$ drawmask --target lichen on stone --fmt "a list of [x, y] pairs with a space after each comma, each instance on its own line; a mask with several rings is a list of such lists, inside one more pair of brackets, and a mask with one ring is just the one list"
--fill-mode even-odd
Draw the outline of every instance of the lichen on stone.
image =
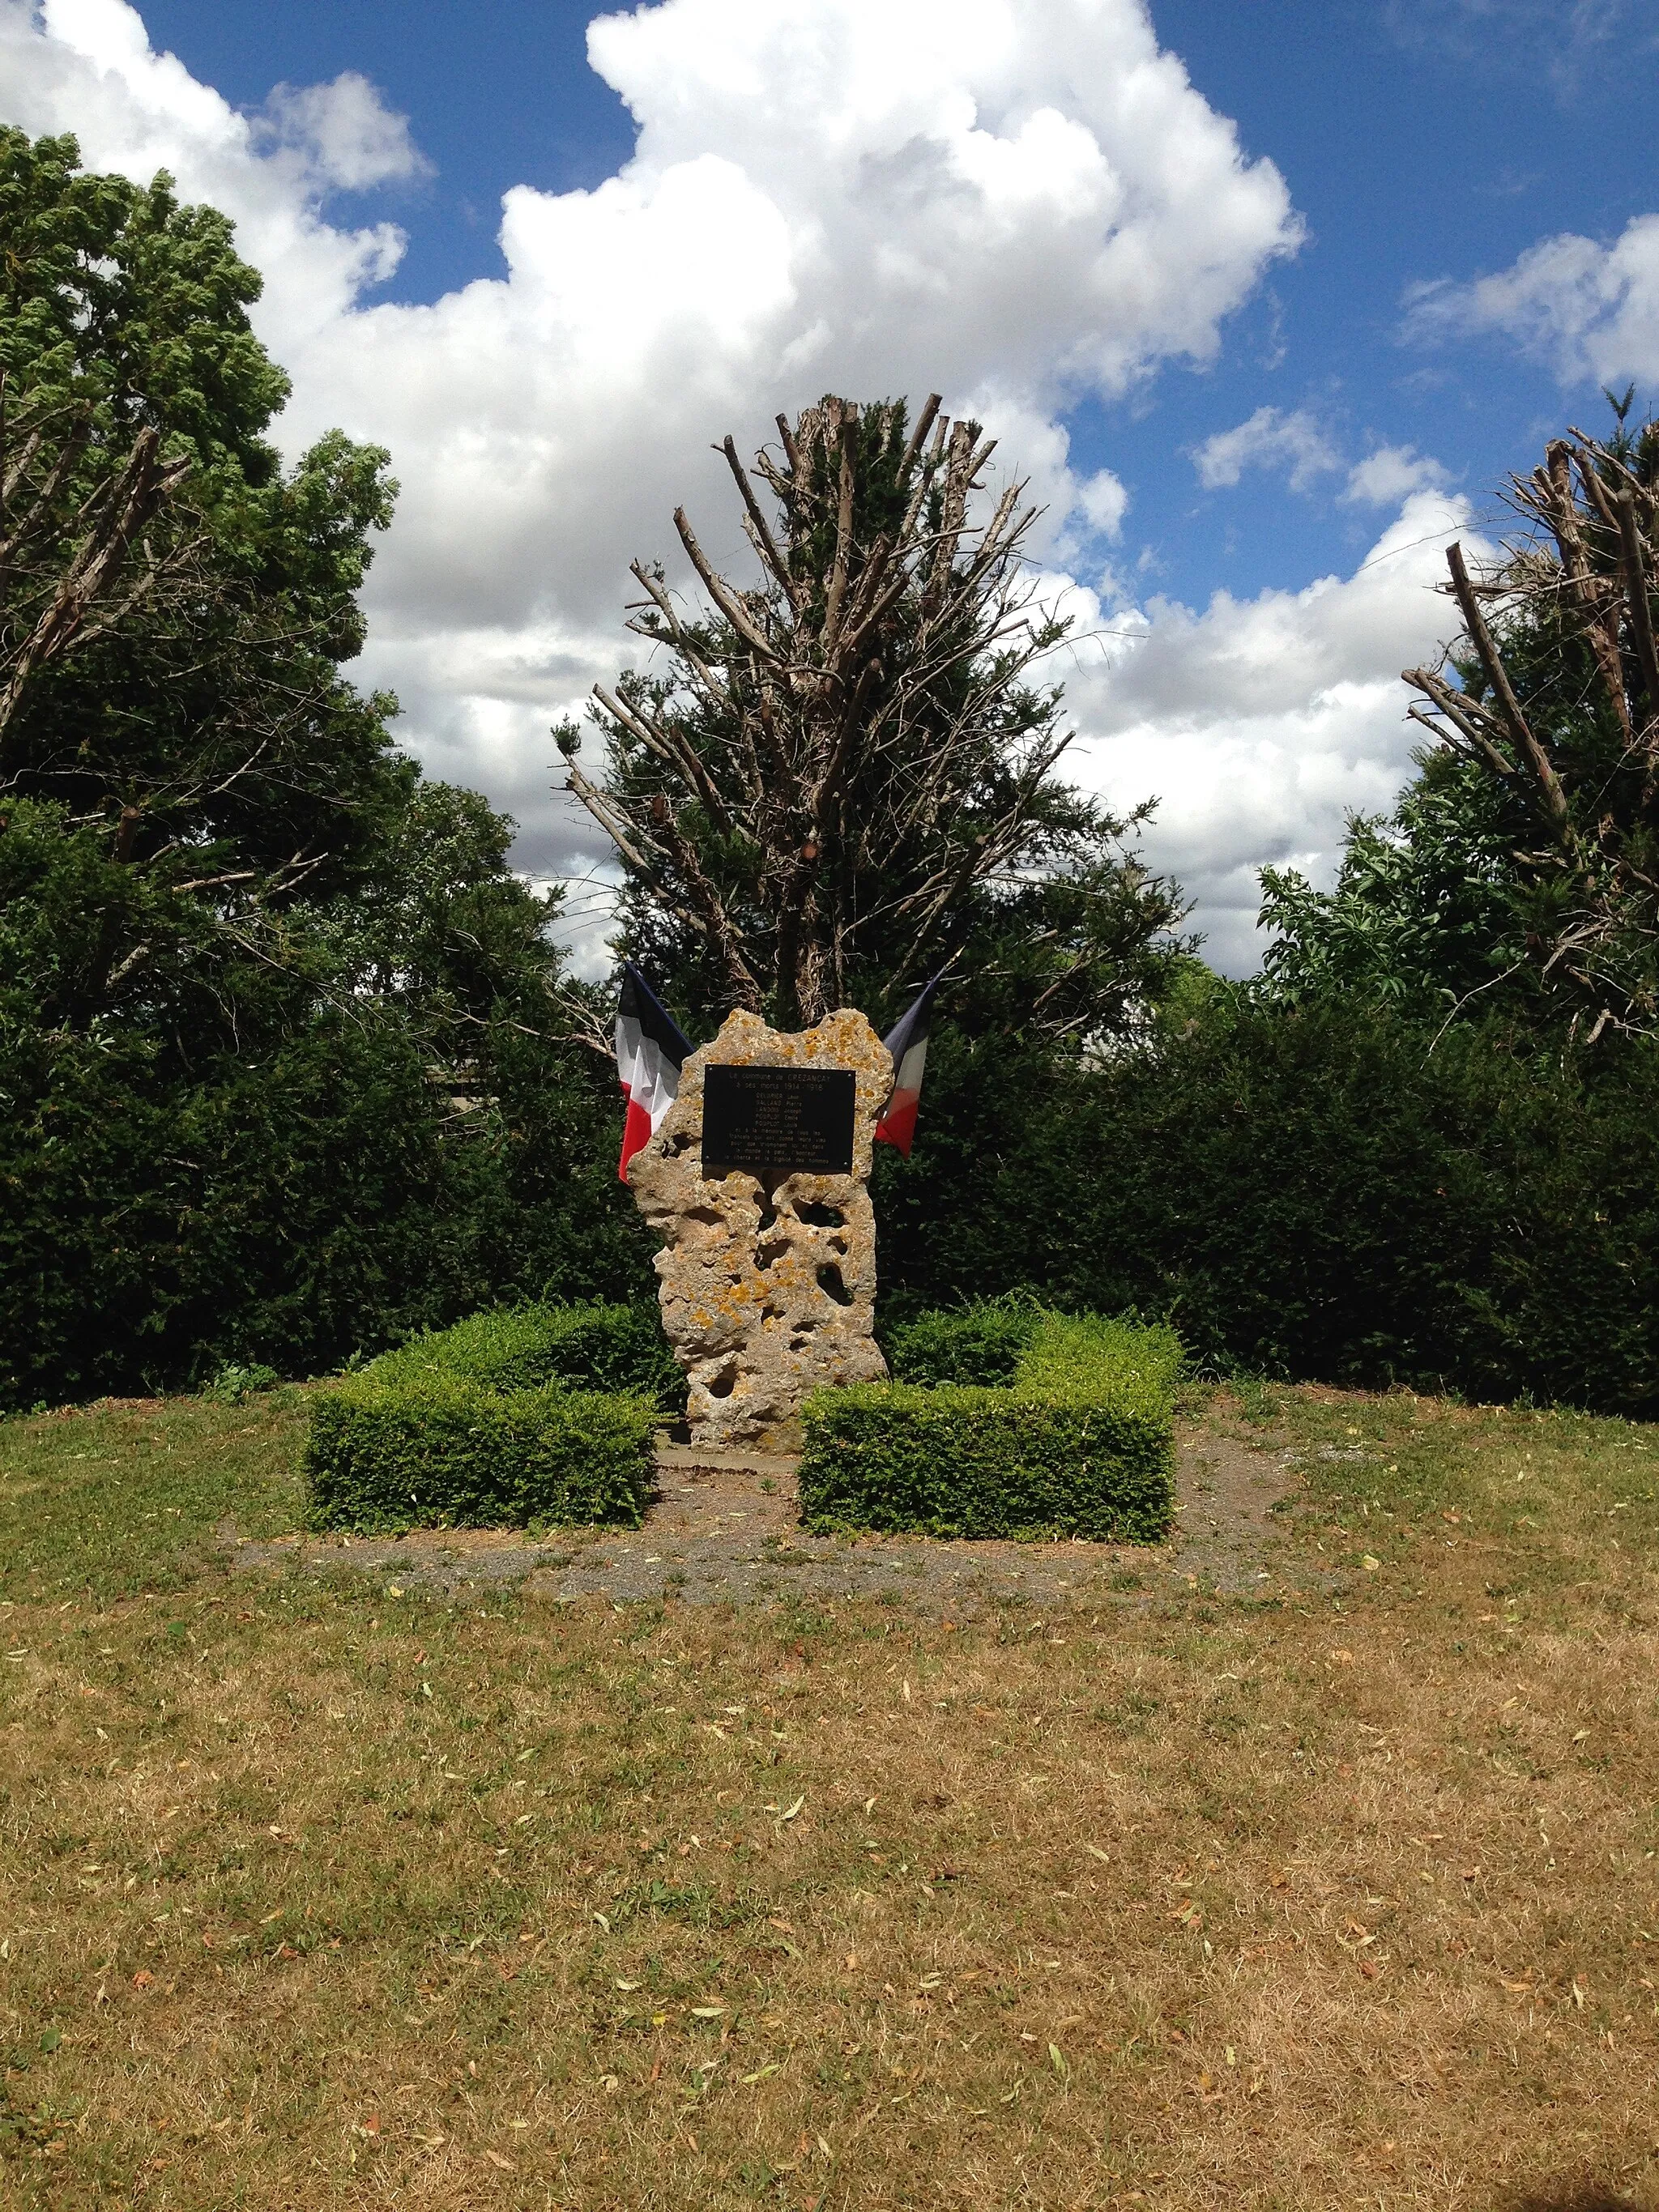
[[[629, 1183], [647, 1220], [663, 1242], [655, 1259], [664, 1328], [688, 1378], [688, 1421], [694, 1443], [725, 1447], [793, 1442], [800, 1405], [811, 1390], [825, 1385], [883, 1379], [888, 1370], [872, 1334], [877, 1281], [874, 1214], [868, 1190], [874, 1127], [891, 1087], [892, 1060], [861, 1013], [842, 1008], [803, 1033], [776, 1032], [753, 1013], [730, 1014], [716, 1038], [684, 1062], [678, 1096], [653, 1137], [629, 1162]], [[713, 1063], [851, 1068], [855, 1077], [854, 1158], [850, 1175], [790, 1173], [764, 1178], [738, 1170], [705, 1173], [702, 1155], [703, 1071]]]

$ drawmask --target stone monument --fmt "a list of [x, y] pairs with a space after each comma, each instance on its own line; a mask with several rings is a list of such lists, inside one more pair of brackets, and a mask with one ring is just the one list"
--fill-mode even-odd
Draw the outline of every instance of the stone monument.
[[797, 1441], [799, 1407], [817, 1386], [885, 1378], [887, 1369], [872, 1335], [876, 1276], [874, 1219], [868, 1188], [873, 1131], [892, 1083], [892, 1060], [861, 1013], [842, 1008], [800, 1034], [780, 1033], [748, 1012], [730, 1014], [715, 1039], [684, 1061], [677, 1097], [653, 1136], [629, 1161], [629, 1186], [663, 1246], [655, 1260], [665, 1331], [688, 1376], [688, 1419], [694, 1443], [706, 1446], [787, 1449]]

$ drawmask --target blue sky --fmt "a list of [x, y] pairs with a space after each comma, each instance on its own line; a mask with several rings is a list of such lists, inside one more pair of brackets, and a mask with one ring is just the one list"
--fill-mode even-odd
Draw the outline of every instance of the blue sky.
[[407, 258], [386, 289], [389, 297], [422, 302], [501, 266], [495, 240], [502, 192], [525, 183], [554, 192], [599, 185], [631, 154], [635, 132], [621, 99], [588, 68], [585, 36], [593, 7], [501, 3], [410, 6], [405, 0], [284, 0], [284, 5], [215, 4], [215, 0], [165, 0], [142, 11], [156, 45], [170, 47], [199, 76], [239, 106], [258, 110], [275, 83], [313, 84], [354, 70], [371, 78], [392, 107], [410, 116], [415, 137], [437, 173], [428, 183], [361, 196], [363, 207], [379, 215], [389, 203], [410, 232]]
[[0, 0], [0, 116], [80, 134], [88, 162], [145, 176], [165, 161], [186, 193], [224, 206], [268, 281], [258, 326], [295, 380], [283, 436], [292, 450], [332, 422], [390, 447], [404, 496], [369, 587], [365, 676], [404, 698], [404, 737], [434, 771], [480, 785], [516, 815], [532, 873], [590, 878], [606, 857], [551, 784], [548, 727], [626, 658], [627, 557], [672, 550], [667, 516], [686, 499], [711, 544], [737, 549], [712, 440], [758, 441], [780, 404], [933, 386], [987, 419], [1047, 507], [1043, 580], [1079, 622], [1061, 674], [1079, 727], [1075, 771], [1115, 804], [1160, 797], [1149, 854], [1187, 884], [1220, 965], [1253, 964], [1257, 869], [1267, 861], [1329, 875], [1348, 811], [1386, 806], [1411, 767], [1400, 667], [1433, 653], [1449, 625], [1432, 588], [1453, 536], [1480, 551], [1503, 520], [1492, 490], [1565, 422], [1600, 422], [1603, 381], [1659, 393], [1659, 179], [1650, 147], [1659, 76], [1659, 11], [1642, 0], [665, 0], [594, 28], [581, 7], [301, 0]]
[[[1077, 456], [1089, 467], [1110, 466], [1131, 489], [1133, 538], [1153, 556], [1141, 573], [1185, 600], [1297, 582], [1364, 556], [1369, 519], [1338, 501], [1341, 477], [1323, 471], [1298, 491], [1255, 470], [1232, 488], [1204, 490], [1188, 457], [1192, 448], [1265, 406], [1313, 412], [1346, 456], [1385, 442], [1433, 456], [1482, 503], [1510, 469], [1528, 466], [1561, 418], [1564, 395], [1551, 369], [1503, 343], [1407, 343], [1401, 339], [1401, 301], [1415, 284], [1501, 270], [1540, 235], [1568, 229], [1606, 240], [1656, 198], [1653, 116], [1659, 109], [1659, 14], [1640, 5], [1467, 4], [1467, 0], [1153, 0], [1152, 23], [1211, 105], [1237, 122], [1246, 151], [1275, 161], [1309, 229], [1307, 241], [1231, 322], [1214, 369], [1176, 371], [1127, 404], [1083, 403], [1070, 413]], [[290, 0], [279, 8], [204, 0], [152, 0], [143, 14], [153, 37], [237, 105], [257, 110], [276, 82], [307, 84], [359, 70], [406, 115], [434, 175], [335, 202], [342, 214], [392, 214], [409, 232], [408, 252], [382, 296], [421, 303], [502, 267], [495, 237], [501, 193], [520, 183], [556, 192], [599, 185], [631, 154], [635, 131], [623, 103], [586, 64], [587, 6]], [[1590, 380], [1571, 396], [1582, 416], [1605, 411]]]

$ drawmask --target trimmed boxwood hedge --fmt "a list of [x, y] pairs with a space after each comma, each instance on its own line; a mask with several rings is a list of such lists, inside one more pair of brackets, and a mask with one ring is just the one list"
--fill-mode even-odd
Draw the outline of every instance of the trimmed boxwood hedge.
[[392, 1533], [414, 1528], [611, 1522], [638, 1526], [652, 1487], [658, 1407], [678, 1377], [659, 1335], [653, 1341], [632, 1308], [526, 1308], [478, 1314], [452, 1329], [416, 1339], [346, 1379], [314, 1408], [306, 1462], [313, 1527]]
[[[1032, 1313], [1006, 1388], [951, 1382], [929, 1389], [905, 1380], [814, 1393], [803, 1411], [805, 1448], [799, 1476], [803, 1520], [811, 1528], [909, 1531], [950, 1538], [1031, 1538], [1063, 1534], [1110, 1540], [1158, 1541], [1168, 1534], [1173, 1507], [1172, 1392], [1182, 1354], [1174, 1332], [1100, 1319]], [[963, 1316], [927, 1316], [894, 1336], [893, 1356], [899, 1372], [982, 1372], [1007, 1356], [1006, 1309], [970, 1310]]]
[[434, 1371], [459, 1376], [498, 1390], [532, 1388], [551, 1382], [573, 1389], [648, 1394], [666, 1407], [682, 1404], [684, 1377], [665, 1339], [655, 1308], [597, 1304], [557, 1307], [533, 1304], [484, 1310], [440, 1332], [423, 1334], [376, 1360], [370, 1370], [387, 1381]]
[[965, 1384], [996, 1387], [1012, 1384], [1021, 1359], [1046, 1316], [1034, 1300], [1010, 1297], [963, 1308], [928, 1311], [883, 1334], [883, 1346], [894, 1379], [924, 1385]]

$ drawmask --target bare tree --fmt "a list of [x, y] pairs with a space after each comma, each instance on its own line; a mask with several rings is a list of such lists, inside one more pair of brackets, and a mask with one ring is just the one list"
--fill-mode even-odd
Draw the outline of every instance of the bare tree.
[[1659, 557], [1659, 424], [1626, 432], [1626, 393], [1613, 439], [1601, 441], [1575, 429], [1547, 445], [1542, 466], [1510, 482], [1511, 505], [1532, 529], [1487, 572], [1471, 574], [1459, 544], [1448, 548], [1449, 584], [1464, 625], [1458, 648], [1434, 667], [1407, 670], [1403, 679], [1427, 701], [1410, 711], [1441, 743], [1480, 765], [1498, 782], [1521, 832], [1513, 858], [1522, 876], [1527, 943], [1549, 995], [1593, 1042], [1607, 1030], [1645, 1032], [1659, 1028], [1659, 658], [1655, 565]]
[[673, 523], [708, 605], [690, 610], [669, 588], [660, 563], [632, 564], [641, 591], [629, 626], [656, 651], [656, 665], [594, 691], [594, 717], [606, 738], [607, 775], [592, 781], [574, 761], [580, 734], [569, 724], [555, 732], [570, 763], [568, 784], [621, 854], [635, 915], [648, 913], [701, 955], [711, 998], [808, 1024], [848, 998], [855, 974], [914, 977], [954, 950], [988, 898], [1018, 904], [1045, 877], [1070, 886], [1070, 912], [1036, 919], [1051, 940], [1038, 1018], [1077, 1026], [1079, 988], [1106, 961], [1122, 962], [1125, 933], [1141, 945], [1179, 917], [1178, 903], [1115, 844], [1145, 814], [1115, 821], [1054, 776], [1073, 733], [1061, 724], [1060, 693], [1031, 679], [1067, 629], [1039, 605], [1024, 561], [1036, 510], [1017, 480], [991, 498], [983, 474], [994, 447], [975, 422], [950, 422], [933, 395], [909, 428], [902, 401], [860, 406], [832, 396], [778, 427], [779, 444], [744, 468], [730, 436], [722, 445], [760, 574], [745, 586], [717, 574], [682, 507]]

